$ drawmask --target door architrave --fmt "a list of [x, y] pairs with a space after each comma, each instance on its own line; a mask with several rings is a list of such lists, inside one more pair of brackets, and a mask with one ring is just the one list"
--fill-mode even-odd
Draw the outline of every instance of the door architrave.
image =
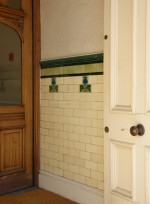
[[33, 0], [33, 72], [34, 70], [33, 79], [33, 104], [34, 102], [33, 111], [34, 111], [33, 116], [34, 119], [33, 124], [33, 139], [34, 149], [33, 154], [34, 160], [33, 158], [34, 176], [34, 181], [33, 183], [35, 187], [38, 187], [39, 185], [39, 177], [38, 179], [40, 162], [39, 156], [40, 148], [40, 139], [39, 141], [40, 135], [40, 73], [39, 64], [41, 57], [41, 44], [40, 25], [40, 0]]

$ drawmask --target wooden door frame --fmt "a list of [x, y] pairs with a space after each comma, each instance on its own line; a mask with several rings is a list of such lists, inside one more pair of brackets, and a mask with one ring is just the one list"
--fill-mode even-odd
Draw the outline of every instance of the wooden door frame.
[[33, 140], [34, 147], [33, 156], [34, 180], [33, 185], [37, 187], [39, 186], [39, 181], [38, 176], [39, 178], [40, 157], [40, 70], [39, 63], [41, 59], [41, 37], [40, 32], [41, 34], [40, 23], [40, 0], [35, 0], [31, 1], [33, 2], [33, 119], [34, 117], [33, 126]]

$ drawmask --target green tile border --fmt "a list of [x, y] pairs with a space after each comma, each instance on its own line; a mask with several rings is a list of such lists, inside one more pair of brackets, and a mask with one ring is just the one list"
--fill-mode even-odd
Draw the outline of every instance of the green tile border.
[[103, 63], [103, 53], [99, 53], [99, 54], [88, 55], [75, 57], [66, 58], [50, 60], [41, 60], [40, 65], [41, 69], [46, 68], [62, 67], [67, 66], [77, 65], [88, 64], [99, 63]]
[[71, 77], [78, 76], [91, 75], [103, 75], [103, 72], [93, 72], [91, 73], [85, 73], [71, 74], [63, 74], [53, 75], [49, 75], [41, 76], [41, 79], [47, 78], [60, 77]]

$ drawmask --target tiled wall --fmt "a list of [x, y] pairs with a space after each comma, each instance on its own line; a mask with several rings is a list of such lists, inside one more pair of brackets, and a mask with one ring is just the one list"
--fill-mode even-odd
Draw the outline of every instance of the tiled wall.
[[41, 134], [41, 146], [40, 150], [41, 156], [41, 170], [78, 182], [86, 185], [92, 187], [103, 190], [103, 183], [104, 185], [103, 174], [104, 171], [103, 166], [103, 75], [88, 75], [88, 82], [91, 86], [91, 93], [80, 93], [80, 86], [82, 83], [82, 76], [60, 77], [56, 77], [56, 82], [58, 86], [58, 92], [56, 93], [49, 92], [49, 86], [51, 83], [51, 78], [41, 78], [41, 126], [40, 130]]

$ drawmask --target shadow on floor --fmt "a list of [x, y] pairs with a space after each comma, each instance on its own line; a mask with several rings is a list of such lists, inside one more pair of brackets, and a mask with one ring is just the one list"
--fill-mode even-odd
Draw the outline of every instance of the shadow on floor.
[[33, 189], [29, 191], [28, 190], [25, 192], [20, 192], [22, 191], [17, 192], [2, 196], [0, 196], [0, 204], [78, 204], [74, 202], [64, 198], [60, 196], [42, 189]]

